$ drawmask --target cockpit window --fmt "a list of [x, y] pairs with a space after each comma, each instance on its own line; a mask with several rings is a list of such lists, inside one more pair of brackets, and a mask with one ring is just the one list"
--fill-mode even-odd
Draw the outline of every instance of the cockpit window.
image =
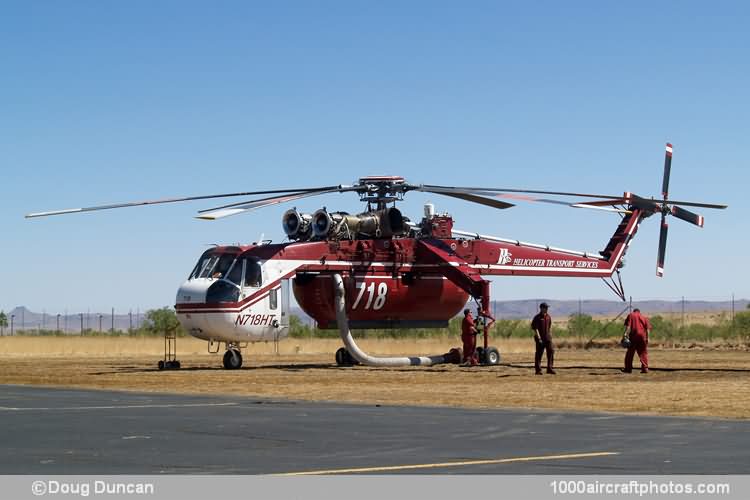
[[245, 259], [237, 259], [228, 274], [226, 279], [232, 282], [237, 285], [241, 285], [243, 274], [243, 266], [245, 262]]
[[193, 279], [199, 277], [204, 267], [210, 258], [210, 251], [207, 251], [200, 257], [198, 262], [191, 273], [188, 279]]
[[224, 254], [219, 257], [216, 265], [211, 271], [211, 277], [215, 279], [220, 279], [226, 276], [227, 272], [234, 261], [236, 256], [229, 254]]
[[260, 287], [262, 284], [262, 272], [260, 264], [256, 258], [247, 258], [246, 261], [245, 269], [244, 286], [255, 287]]
[[210, 278], [219, 279], [225, 276], [236, 256], [232, 254], [204, 254], [199, 260], [199, 261], [189, 279], [200, 278]]

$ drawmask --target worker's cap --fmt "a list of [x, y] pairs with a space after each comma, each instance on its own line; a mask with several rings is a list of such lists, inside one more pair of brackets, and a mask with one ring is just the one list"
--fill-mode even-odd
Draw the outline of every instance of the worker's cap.
[[470, 309], [466, 308], [468, 309], [464, 309], [463, 313], [465, 314], [463, 315], [466, 315], [470, 313], [471, 312]]
[[541, 302], [543, 303], [540, 303], [539, 307], [542, 308], [549, 308], [549, 305], [545, 302]]

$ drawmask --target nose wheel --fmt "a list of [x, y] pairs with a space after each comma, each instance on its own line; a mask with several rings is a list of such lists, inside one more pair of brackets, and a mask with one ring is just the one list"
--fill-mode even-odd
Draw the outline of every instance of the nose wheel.
[[242, 364], [242, 356], [239, 348], [235, 347], [229, 347], [225, 353], [223, 357], [223, 364], [224, 368], [230, 370], [237, 369], [241, 368]]

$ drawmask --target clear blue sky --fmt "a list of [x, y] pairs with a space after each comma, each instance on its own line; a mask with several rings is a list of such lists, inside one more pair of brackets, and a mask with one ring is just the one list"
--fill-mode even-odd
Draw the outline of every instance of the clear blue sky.
[[[675, 143], [671, 194], [678, 199], [729, 203], [728, 211], [707, 211], [704, 230], [672, 218], [665, 279], [655, 277], [658, 218], [645, 221], [628, 255], [624, 278], [627, 292], [637, 298], [748, 298], [748, 138], [750, 134], [750, 12], [746, 2], [188, 2], [169, 2], [4, 2], [0, 25], [0, 257], [4, 265], [0, 281], [0, 310], [23, 304], [37, 311], [135, 309], [174, 304], [174, 293], [208, 243], [251, 242], [261, 234], [280, 241], [282, 206], [214, 222], [193, 219], [196, 210], [212, 206], [211, 202], [24, 220], [24, 213], [112, 202], [254, 189], [350, 183], [364, 174], [397, 174], [413, 182], [590, 191], [618, 194], [626, 190], [649, 196], [660, 194], [664, 142]], [[458, 228], [583, 250], [600, 250], [618, 222], [614, 215], [548, 206], [521, 205], [505, 212], [414, 192], [402, 209], [417, 219], [426, 200], [453, 214]], [[614, 298], [600, 281], [578, 279], [496, 278], [493, 298]], [[310, 211], [320, 208], [357, 211], [355, 195], [336, 195], [299, 202], [298, 208]]]

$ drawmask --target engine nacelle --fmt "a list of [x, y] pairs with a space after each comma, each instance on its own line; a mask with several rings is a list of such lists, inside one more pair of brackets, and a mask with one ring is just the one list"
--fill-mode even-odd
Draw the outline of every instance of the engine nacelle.
[[[330, 213], [324, 208], [313, 213], [312, 218], [312, 227], [313, 233], [316, 237], [326, 239], [341, 219], [341, 213]], [[334, 221], [333, 216], [337, 216], [338, 221]]]
[[306, 240], [310, 239], [312, 232], [312, 223], [313, 215], [301, 213], [294, 209], [290, 209], [285, 212], [282, 218], [282, 225], [285, 233], [291, 240]]
[[386, 238], [405, 233], [408, 228], [407, 221], [396, 207], [392, 207], [376, 211], [352, 215], [342, 212], [334, 212], [330, 213], [323, 209], [316, 211], [312, 217], [312, 229], [315, 236], [322, 239], [347, 239]]

